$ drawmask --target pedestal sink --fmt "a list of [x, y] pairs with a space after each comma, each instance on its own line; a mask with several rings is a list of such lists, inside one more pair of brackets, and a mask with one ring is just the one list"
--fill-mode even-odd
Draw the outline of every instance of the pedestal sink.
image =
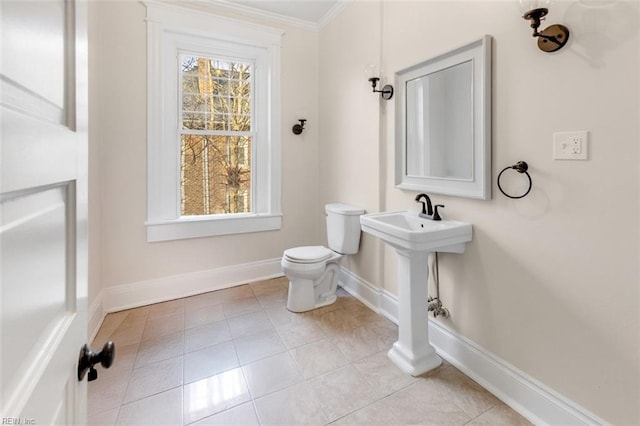
[[439, 366], [442, 361], [436, 354], [435, 350], [429, 342], [427, 301], [428, 297], [428, 257], [431, 252], [463, 253], [467, 242], [472, 241], [472, 224], [449, 220], [434, 221], [430, 219], [419, 217], [417, 213], [403, 211], [366, 214], [360, 217], [362, 231], [381, 239], [395, 249], [398, 256], [397, 274], [399, 307], [398, 306], [399, 338], [387, 355], [402, 370], [414, 376], [418, 376]]

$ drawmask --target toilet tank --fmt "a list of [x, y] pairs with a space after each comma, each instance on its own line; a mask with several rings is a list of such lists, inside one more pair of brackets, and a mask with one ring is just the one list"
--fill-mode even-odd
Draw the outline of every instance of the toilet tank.
[[354, 254], [358, 252], [361, 232], [360, 217], [364, 213], [364, 209], [344, 204], [327, 204], [325, 207], [327, 226], [327, 235], [329, 248], [334, 251], [343, 254]]

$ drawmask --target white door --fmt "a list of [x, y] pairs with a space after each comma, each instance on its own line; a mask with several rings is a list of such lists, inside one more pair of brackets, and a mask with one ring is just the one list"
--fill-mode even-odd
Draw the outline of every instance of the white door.
[[0, 414], [2, 424], [86, 424], [86, 380], [78, 382], [77, 363], [80, 349], [86, 338], [87, 258], [86, 232], [87, 202], [87, 85], [86, 3], [69, 0], [0, 0], [1, 49], [0, 78], [1, 89], [0, 200], [0, 266], [1, 270], [0, 351]]

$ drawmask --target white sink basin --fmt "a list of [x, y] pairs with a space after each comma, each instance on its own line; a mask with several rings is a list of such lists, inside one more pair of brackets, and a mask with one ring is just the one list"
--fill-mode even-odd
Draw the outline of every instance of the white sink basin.
[[444, 252], [460, 253], [464, 252], [465, 244], [472, 240], [472, 227], [470, 223], [448, 220], [435, 221], [430, 219], [419, 217], [417, 213], [406, 211], [389, 212], [366, 214], [360, 217], [361, 225], [363, 231], [379, 238], [395, 248], [413, 251]]

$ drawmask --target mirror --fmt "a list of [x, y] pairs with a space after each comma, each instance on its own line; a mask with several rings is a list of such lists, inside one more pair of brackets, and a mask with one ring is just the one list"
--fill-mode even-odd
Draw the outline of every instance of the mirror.
[[396, 73], [396, 188], [429, 192], [487, 200], [491, 198], [491, 37], [487, 35], [481, 39], [403, 70]]

